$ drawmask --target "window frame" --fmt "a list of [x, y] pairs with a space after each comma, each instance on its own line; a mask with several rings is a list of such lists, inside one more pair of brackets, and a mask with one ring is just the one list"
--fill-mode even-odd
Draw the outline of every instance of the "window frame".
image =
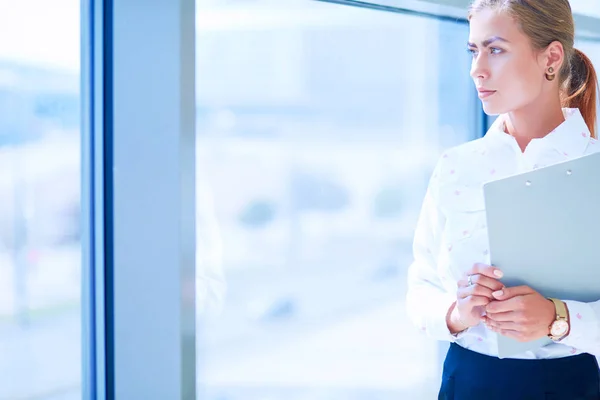
[[139, 398], [191, 399], [196, 397], [195, 252], [195, 0], [155, 0], [152, 7], [137, 7], [127, 0], [90, 0], [81, 2], [81, 57], [82, 247], [82, 398], [92, 400]]

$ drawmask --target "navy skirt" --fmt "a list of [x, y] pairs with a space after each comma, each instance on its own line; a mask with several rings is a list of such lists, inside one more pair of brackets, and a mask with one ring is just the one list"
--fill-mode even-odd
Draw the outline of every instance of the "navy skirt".
[[585, 354], [556, 359], [525, 360], [515, 359], [501, 359], [473, 352], [452, 342], [444, 363], [442, 382], [438, 400], [582, 400], [600, 400], [600, 382], [598, 362], [594, 356]]

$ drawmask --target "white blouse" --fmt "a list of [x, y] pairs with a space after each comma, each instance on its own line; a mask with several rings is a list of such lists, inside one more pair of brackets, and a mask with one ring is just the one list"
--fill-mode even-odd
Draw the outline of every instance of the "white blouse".
[[[497, 342], [495, 334], [482, 323], [455, 336], [451, 334], [446, 324], [446, 315], [452, 303], [456, 300], [457, 282], [474, 263], [490, 263], [483, 191], [483, 183], [538, 168], [554, 164], [600, 151], [600, 144], [591, 136], [579, 109], [564, 109], [565, 121], [547, 136], [531, 141], [523, 153], [514, 138], [503, 131], [503, 116], [499, 117], [484, 137], [447, 150], [440, 158], [431, 177], [415, 232], [413, 249], [414, 259], [408, 273], [407, 311], [410, 319], [419, 329], [434, 339], [455, 342], [466, 348], [482, 354], [497, 356]], [[553, 343], [535, 351], [529, 351], [513, 357], [525, 359], [556, 358], [587, 352], [600, 357], [600, 302], [586, 303], [563, 299], [567, 303], [570, 313], [571, 333], [559, 343]]]

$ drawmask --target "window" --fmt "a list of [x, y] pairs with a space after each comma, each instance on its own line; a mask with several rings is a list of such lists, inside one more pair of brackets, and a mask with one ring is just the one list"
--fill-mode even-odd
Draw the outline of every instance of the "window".
[[0, 1], [0, 66], [0, 170], [0, 288], [0, 399], [80, 399], [81, 361], [80, 275], [81, 271], [79, 229], [80, 170], [79, 129], [79, 2], [75, 0], [60, 0], [49, 2], [41, 0]]
[[596, 69], [599, 74], [600, 72], [600, 39], [596, 40], [581, 40], [576, 43], [575, 47], [580, 49], [590, 58]]
[[600, 17], [600, 6], [598, 3], [585, 0], [570, 0], [570, 2], [573, 12], [595, 17], [597, 18]]
[[466, 25], [421, 17], [380, 12], [316, 2], [301, 2], [293, 7], [266, 1], [241, 3], [198, 0], [197, 89], [198, 256], [200, 328], [199, 372], [203, 399], [320, 399], [431, 398], [437, 391], [440, 360], [436, 343], [420, 335], [408, 322], [404, 310], [405, 276], [410, 261], [413, 230], [430, 173], [442, 149], [476, 137], [477, 101], [469, 74], [470, 58], [464, 49], [468, 34]]

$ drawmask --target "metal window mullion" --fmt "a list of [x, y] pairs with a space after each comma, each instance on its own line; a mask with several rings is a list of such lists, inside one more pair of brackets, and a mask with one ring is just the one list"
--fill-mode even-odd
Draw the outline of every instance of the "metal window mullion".
[[91, 0], [82, 2], [82, 28], [89, 23], [88, 38], [82, 35], [82, 80], [84, 113], [82, 139], [84, 181], [82, 203], [87, 216], [84, 261], [88, 269], [83, 281], [86, 300], [84, 315], [84, 370], [83, 399], [195, 399], [195, 75], [195, 0], [154, 0], [148, 4], [123, 0]]
[[104, 258], [103, 189], [104, 185], [103, 158], [104, 95], [103, 62], [104, 4], [103, 0], [81, 0], [80, 4], [81, 16], [80, 68], [81, 134], [81, 195], [80, 200], [81, 212], [82, 288], [81, 292], [82, 346], [82, 371], [81, 398], [88, 400], [102, 400], [106, 399], [105, 386], [105, 338], [104, 303]]

